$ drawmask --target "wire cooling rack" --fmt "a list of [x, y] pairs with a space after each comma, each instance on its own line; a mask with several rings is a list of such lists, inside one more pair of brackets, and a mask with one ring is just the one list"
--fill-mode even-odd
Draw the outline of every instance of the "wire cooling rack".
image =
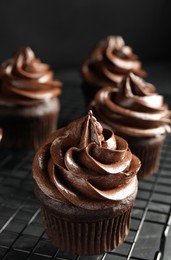
[[[55, 247], [47, 237], [42, 225], [39, 206], [38, 202], [35, 197], [33, 191], [33, 184], [31, 168], [34, 152], [14, 152], [7, 150], [0, 151], [0, 259], [13, 260], [23, 260], [27, 259], [36, 260], [44, 260], [48, 259], [63, 260], [122, 260], [126, 259], [147, 260], [161, 260], [164, 254], [165, 244], [171, 222], [171, 136], [168, 136], [163, 146], [159, 171], [154, 175], [143, 180], [139, 181], [139, 189], [132, 214], [132, 220], [129, 234], [124, 243], [112, 252], [96, 256], [88, 257], [78, 256], [66, 253]], [[66, 88], [61, 99], [62, 107], [59, 126], [61, 126], [81, 115], [84, 111], [84, 107], [82, 103], [81, 91], [77, 88], [75, 95], [72, 87]], [[78, 101], [74, 102], [75, 98]]]

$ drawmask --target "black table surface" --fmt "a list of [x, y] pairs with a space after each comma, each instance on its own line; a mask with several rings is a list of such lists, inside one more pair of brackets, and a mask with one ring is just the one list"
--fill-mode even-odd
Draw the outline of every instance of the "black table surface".
[[[41, 220], [39, 205], [33, 193], [32, 176], [31, 169], [34, 152], [32, 151], [28, 152], [24, 151], [20, 152], [16, 152], [8, 150], [1, 150], [0, 157], [0, 259], [28, 259], [35, 260], [33, 259], [83, 260], [87, 259], [96, 260], [109, 260], [114, 259], [121, 260], [128, 259], [147, 260], [158, 259], [171, 260], [171, 229], [169, 229], [171, 221], [171, 137], [169, 134], [162, 149], [160, 167], [158, 172], [152, 176], [140, 181], [139, 182], [139, 189], [132, 215], [131, 228], [128, 236], [125, 242], [115, 250], [106, 254], [88, 257], [78, 256], [66, 253], [55, 247], [47, 237], [44, 231]], [[84, 114], [86, 110], [81, 89], [81, 79], [78, 70], [74, 69], [70, 69], [63, 71], [58, 71], [55, 76], [64, 82], [63, 89], [63, 93], [60, 98], [61, 102], [61, 110], [59, 120], [59, 127], [63, 126], [75, 119]], [[146, 67], [149, 73], [148, 79], [157, 86], [159, 92], [164, 94], [168, 103], [171, 105], [171, 94], [170, 85], [171, 81], [170, 64], [163, 63], [161, 64], [148, 64]], [[166, 247], [163, 246], [166, 241]]]

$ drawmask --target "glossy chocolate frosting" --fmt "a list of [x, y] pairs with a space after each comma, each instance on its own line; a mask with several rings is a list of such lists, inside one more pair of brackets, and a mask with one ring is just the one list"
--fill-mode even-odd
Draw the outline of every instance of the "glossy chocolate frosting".
[[122, 135], [138, 137], [154, 137], [158, 135], [164, 134], [171, 131], [169, 124], [171, 124], [171, 113], [168, 109], [168, 105], [164, 103], [163, 96], [158, 94], [154, 86], [146, 82], [137, 76], [131, 73], [122, 81], [120, 88], [117, 90], [111, 87], [106, 87], [100, 90], [96, 95], [95, 99], [92, 104], [93, 108], [98, 119], [103, 125], [107, 126]]
[[54, 97], [59, 95], [61, 92], [61, 87], [62, 83], [59, 81], [54, 79], [53, 73], [50, 69], [49, 65], [43, 63], [37, 58], [35, 56], [31, 48], [27, 47], [22, 49], [14, 55], [14, 57], [4, 62], [0, 67], [0, 82], [1, 80], [0, 89], [0, 104], [21, 105], [28, 106], [44, 102]]
[[71, 204], [84, 209], [95, 210], [112, 207], [123, 201], [129, 197], [134, 196], [137, 189], [137, 178], [136, 174], [140, 167], [140, 160], [132, 154], [128, 147], [127, 141], [117, 136], [111, 131], [103, 128], [90, 111], [87, 115], [73, 122], [64, 128], [57, 130], [39, 150], [34, 158], [33, 169], [33, 176], [37, 185], [47, 197], [62, 202]]
[[105, 85], [117, 86], [128, 73], [132, 72], [142, 77], [146, 76], [146, 72], [142, 70], [142, 65], [138, 58], [132, 51], [131, 47], [125, 45], [124, 39], [120, 36], [109, 36], [99, 43], [97, 45], [90, 55], [83, 64], [82, 69], [82, 74], [85, 81], [98, 87], [107, 86]]

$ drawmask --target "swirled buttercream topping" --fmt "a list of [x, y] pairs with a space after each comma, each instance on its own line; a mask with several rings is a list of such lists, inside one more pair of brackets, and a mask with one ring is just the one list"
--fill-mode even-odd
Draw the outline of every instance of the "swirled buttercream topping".
[[168, 105], [164, 103], [163, 96], [159, 95], [153, 85], [146, 82], [137, 76], [131, 73], [122, 81], [120, 88], [117, 90], [111, 87], [107, 87], [103, 89], [98, 92], [93, 103], [93, 108], [97, 117], [99, 121], [106, 125], [118, 133], [125, 135], [141, 137], [151, 137], [166, 133], [171, 131], [169, 124], [171, 124], [171, 113], [168, 109]]
[[30, 105], [40, 103], [50, 99], [51, 98], [57, 96], [61, 93], [61, 87], [62, 83], [58, 80], [54, 80], [53, 72], [50, 69], [49, 65], [43, 63], [37, 58], [35, 56], [31, 48], [27, 47], [22, 49], [14, 55], [14, 57], [10, 59], [3, 63], [0, 67], [0, 79], [1, 83], [0, 88], [0, 98], [1, 104], [3, 101], [11, 104], [24, 105]]
[[146, 76], [146, 72], [142, 70], [142, 65], [137, 56], [132, 51], [131, 47], [125, 45], [123, 38], [119, 36], [109, 36], [98, 44], [92, 52], [90, 56], [84, 61], [82, 68], [82, 74], [84, 79], [88, 82], [98, 87], [107, 86], [105, 85], [117, 86], [128, 73], [132, 72], [142, 77]]
[[36, 155], [33, 165], [33, 175], [38, 186], [48, 196], [54, 199], [70, 203], [77, 206], [91, 210], [110, 207], [123, 201], [136, 192], [137, 184], [137, 179], [136, 174], [140, 166], [140, 160], [132, 154], [128, 147], [127, 141], [117, 136], [111, 131], [103, 128], [90, 111], [87, 115], [75, 121], [64, 128], [56, 131], [49, 139], [46, 144], [41, 147]]

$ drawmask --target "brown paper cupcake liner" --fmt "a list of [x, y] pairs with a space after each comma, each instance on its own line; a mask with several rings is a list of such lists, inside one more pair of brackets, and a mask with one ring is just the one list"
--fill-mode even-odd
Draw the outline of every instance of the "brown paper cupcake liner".
[[130, 150], [131, 150], [133, 154], [134, 154], [140, 159], [141, 163], [141, 167], [137, 174], [138, 178], [143, 178], [147, 176], [151, 175], [157, 172], [159, 167], [160, 162], [160, 158], [161, 148], [165, 138], [165, 136], [160, 136], [162, 137], [156, 137], [156, 139], [153, 138], [152, 142], [151, 143], [149, 139], [149, 143], [145, 139], [144, 144], [142, 140], [141, 142], [135, 141], [135, 144], [129, 143]]
[[57, 113], [51, 113], [41, 116], [37, 116], [29, 118], [25, 118], [20, 116], [16, 117], [9, 117], [1, 124], [3, 128], [4, 134], [4, 136], [2, 142], [2, 146], [5, 147], [17, 149], [38, 149], [39, 147], [42, 143], [47, 138], [50, 133], [56, 129], [57, 125]]
[[100, 221], [94, 222], [75, 222], [62, 219], [58, 216], [55, 216], [49, 209], [42, 205], [41, 209], [44, 226], [48, 236], [56, 246], [65, 251], [70, 252], [81, 255], [93, 255], [111, 251], [124, 241], [128, 233], [130, 224], [130, 215], [132, 207], [125, 212], [118, 216], [111, 219], [104, 219]]

